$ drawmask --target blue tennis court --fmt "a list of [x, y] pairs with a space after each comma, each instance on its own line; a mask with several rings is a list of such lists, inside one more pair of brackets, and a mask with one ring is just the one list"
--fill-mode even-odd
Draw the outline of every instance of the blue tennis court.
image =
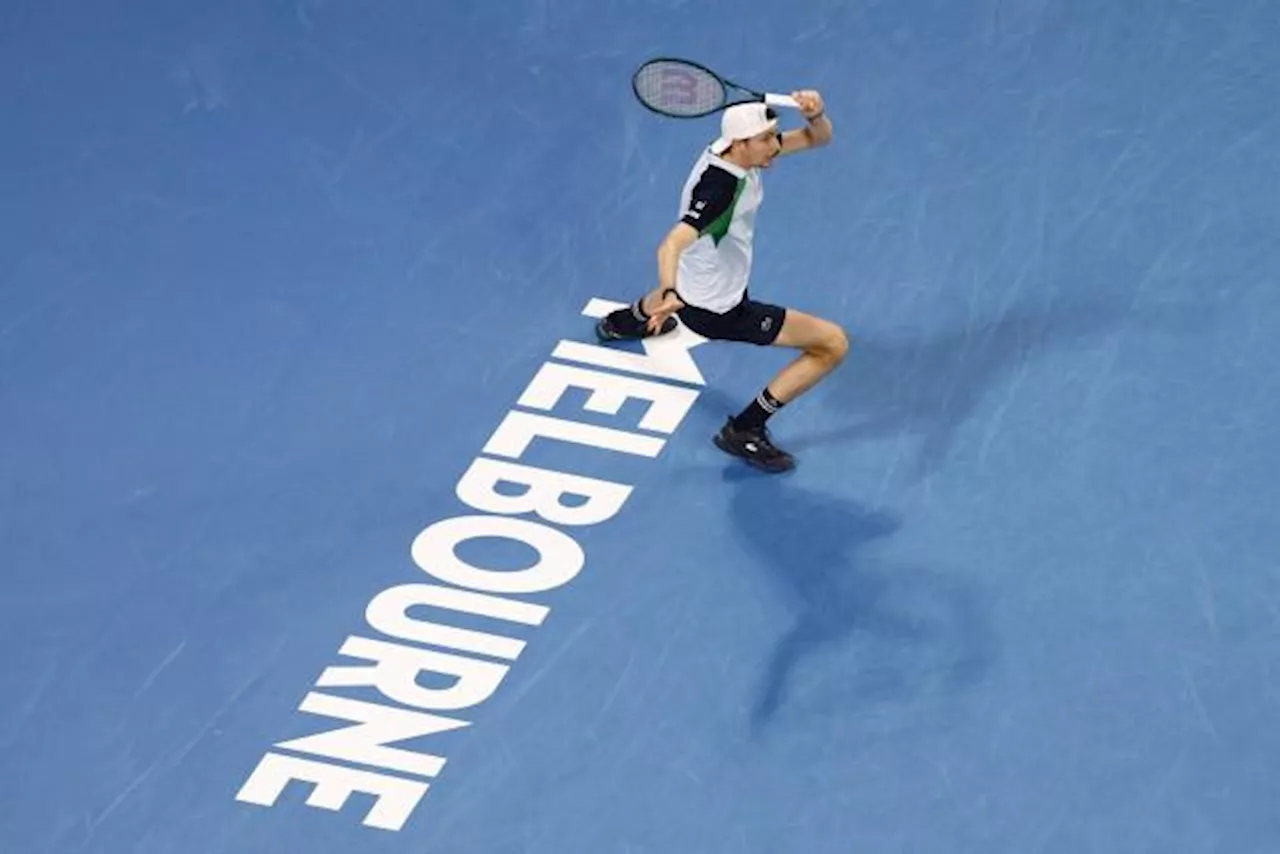
[[[21, 854], [794, 852], [1271, 854], [1280, 849], [1280, 371], [1280, 52], [1280, 19], [1264, 0], [1115, 3], [1038, 0], [835, 2], [184, 3], [8, 3], [0, 17], [0, 639], [0, 851]], [[840, 370], [769, 423], [799, 468], [769, 477], [718, 451], [710, 438], [791, 356], [782, 351], [705, 341], [686, 329], [654, 341], [598, 346], [592, 319], [654, 286], [656, 245], [678, 217], [680, 186], [718, 119], [668, 120], [643, 110], [629, 88], [637, 64], [658, 55], [692, 57], [749, 86], [821, 90], [836, 133], [831, 146], [780, 161], [766, 174], [751, 294], [840, 322], [853, 344]]]

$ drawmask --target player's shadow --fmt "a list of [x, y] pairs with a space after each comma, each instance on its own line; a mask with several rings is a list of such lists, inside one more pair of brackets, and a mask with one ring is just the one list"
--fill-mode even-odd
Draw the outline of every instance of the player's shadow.
[[[803, 706], [840, 706], [919, 699], [931, 694], [952, 692], [983, 679], [993, 655], [988, 626], [976, 595], [955, 577], [887, 562], [875, 554], [875, 544], [892, 536], [901, 524], [896, 518], [846, 499], [815, 493], [796, 486], [790, 478], [762, 475], [732, 464], [724, 474], [733, 489], [732, 512], [739, 536], [767, 570], [794, 615], [793, 623], [772, 649], [751, 709], [751, 724], [755, 730], [767, 724], [786, 707], [794, 690], [804, 694]], [[836, 663], [834, 670], [816, 661], [830, 652]], [[811, 676], [824, 671], [820, 681]]]
[[853, 421], [824, 431], [778, 438], [785, 447], [799, 451], [818, 444], [883, 438], [907, 433], [918, 441], [913, 476], [920, 477], [934, 472], [945, 460], [956, 432], [974, 413], [993, 389], [1011, 382], [1038, 355], [1052, 348], [1067, 349], [1085, 340], [1138, 328], [1182, 333], [1202, 326], [1206, 316], [1201, 308], [1134, 307], [1130, 305], [1090, 298], [1075, 298], [1047, 306], [1017, 305], [999, 316], [920, 338], [892, 339], [855, 335], [847, 361], [820, 386], [825, 405]]

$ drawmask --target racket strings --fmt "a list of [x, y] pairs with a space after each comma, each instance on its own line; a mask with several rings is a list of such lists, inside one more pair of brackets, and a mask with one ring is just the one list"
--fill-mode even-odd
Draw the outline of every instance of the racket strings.
[[676, 116], [697, 116], [715, 110], [725, 102], [725, 90], [719, 79], [705, 70], [674, 61], [657, 61], [648, 64], [639, 70], [634, 78], [635, 90], [640, 99], [653, 109]]

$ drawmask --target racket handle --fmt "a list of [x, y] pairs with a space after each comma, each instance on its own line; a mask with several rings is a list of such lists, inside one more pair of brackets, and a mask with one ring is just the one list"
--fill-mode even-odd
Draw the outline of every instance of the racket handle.
[[798, 104], [796, 100], [790, 96], [779, 94], [769, 93], [765, 95], [765, 102], [767, 105], [793, 108], [798, 108]]

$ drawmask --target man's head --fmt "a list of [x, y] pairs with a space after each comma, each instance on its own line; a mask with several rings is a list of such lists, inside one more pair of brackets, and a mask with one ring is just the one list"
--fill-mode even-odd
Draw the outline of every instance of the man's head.
[[721, 122], [721, 135], [711, 146], [713, 152], [736, 165], [746, 168], [766, 168], [781, 149], [781, 136], [777, 129], [778, 123], [775, 111], [762, 103], [745, 103], [730, 107], [723, 112]]

